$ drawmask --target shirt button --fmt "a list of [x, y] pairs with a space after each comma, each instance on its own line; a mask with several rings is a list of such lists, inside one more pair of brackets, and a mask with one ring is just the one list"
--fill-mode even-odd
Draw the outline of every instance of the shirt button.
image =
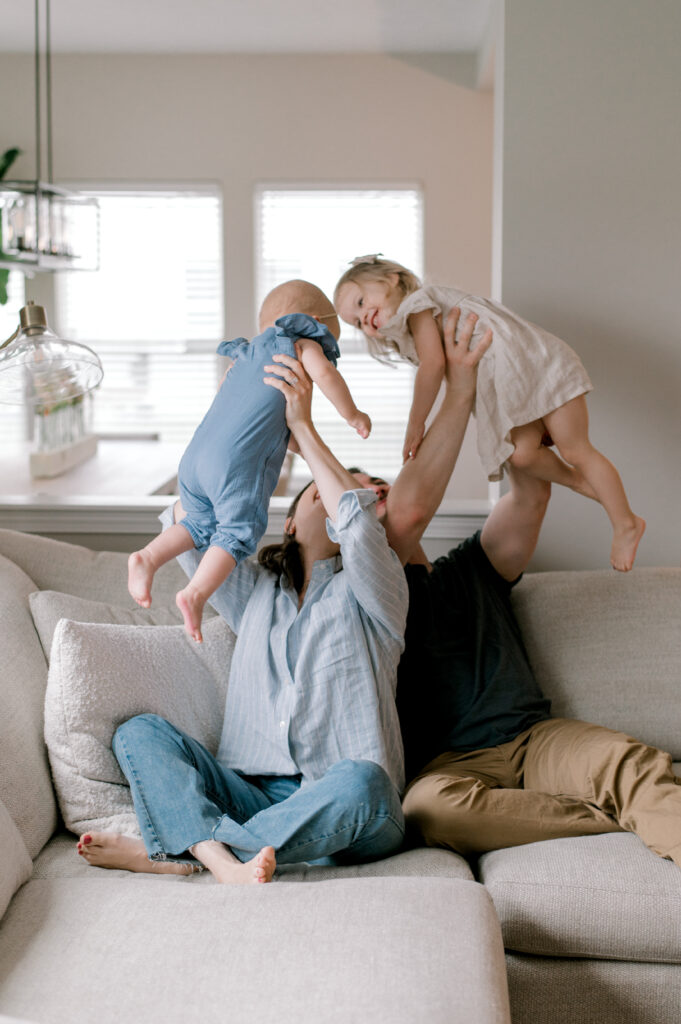
[[286, 724], [284, 720], [280, 721], [279, 725], [281, 729], [285, 728]]

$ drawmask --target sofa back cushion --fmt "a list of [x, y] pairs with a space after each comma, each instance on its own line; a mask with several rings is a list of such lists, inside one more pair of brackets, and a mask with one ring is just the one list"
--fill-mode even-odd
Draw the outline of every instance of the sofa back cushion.
[[9, 559], [0, 556], [0, 731], [0, 797], [16, 826], [31, 857], [35, 857], [53, 833], [57, 819], [57, 810], [43, 737], [43, 711], [47, 666], [29, 609], [29, 594], [35, 590], [35, 582]]
[[[84, 547], [47, 538], [8, 530], [0, 530], [0, 553], [18, 565], [35, 583], [33, 590], [53, 590], [77, 595], [83, 598], [111, 603], [134, 610], [138, 607], [127, 591], [127, 554], [116, 552], [94, 551]], [[186, 576], [175, 561], [160, 568], [154, 580], [152, 607], [170, 606], [174, 608], [175, 592], [186, 584]], [[212, 610], [207, 609], [207, 614], [212, 614]]]
[[139, 832], [126, 781], [111, 750], [112, 736], [119, 724], [140, 713], [159, 714], [200, 741], [214, 754], [217, 750], [222, 724], [227, 681], [235, 636], [223, 620], [216, 616], [204, 625], [204, 644], [197, 644], [188, 638], [183, 626], [142, 626], [76, 622], [61, 618], [54, 633], [45, 705], [45, 734], [56, 791], [66, 827], [77, 833], [88, 830], [109, 829], [137, 836]]
[[611, 571], [550, 572], [527, 575], [514, 590], [513, 604], [536, 677], [545, 694], [552, 700], [552, 715], [586, 720], [625, 732], [641, 740], [670, 752], [676, 761], [681, 757], [681, 568], [641, 568], [625, 575]]

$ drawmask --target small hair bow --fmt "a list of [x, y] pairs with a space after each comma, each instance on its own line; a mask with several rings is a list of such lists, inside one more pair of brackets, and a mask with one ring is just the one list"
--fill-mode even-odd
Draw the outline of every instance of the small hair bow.
[[350, 262], [350, 266], [355, 266], [363, 264], [374, 264], [378, 262], [379, 257], [383, 257], [383, 253], [378, 253], [374, 254], [369, 254], [357, 257]]

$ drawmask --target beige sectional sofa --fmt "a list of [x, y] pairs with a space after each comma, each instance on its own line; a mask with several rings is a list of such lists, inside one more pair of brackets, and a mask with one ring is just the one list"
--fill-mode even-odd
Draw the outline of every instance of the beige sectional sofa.
[[[76, 854], [73, 831], [105, 827], [136, 834], [129, 793], [107, 746], [118, 722], [142, 710], [161, 712], [214, 748], [233, 638], [220, 618], [208, 621], [202, 650], [185, 638], [172, 603], [182, 573], [173, 565], [157, 577], [152, 612], [138, 610], [126, 593], [124, 557], [10, 531], [0, 531], [0, 1018], [54, 1024], [92, 1019], [100, 1024], [179, 1021], [320, 1024], [330, 1022], [513, 1024], [606, 1024], [623, 1021], [665, 1024], [681, 1019], [681, 871], [626, 833], [548, 842], [488, 854], [472, 865], [446, 850], [413, 849], [374, 864], [351, 868], [292, 866], [281, 869], [270, 887], [220, 888], [210, 876], [145, 876], [88, 867]], [[605, 571], [527, 575], [516, 591], [516, 608], [538, 676], [557, 712], [626, 730], [681, 757], [681, 569], [641, 569], [625, 577]]]

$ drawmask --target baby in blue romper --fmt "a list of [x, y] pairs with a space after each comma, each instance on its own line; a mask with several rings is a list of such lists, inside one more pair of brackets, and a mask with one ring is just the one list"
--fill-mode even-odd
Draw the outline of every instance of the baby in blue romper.
[[221, 343], [217, 351], [234, 361], [182, 458], [178, 472], [179, 494], [186, 516], [128, 559], [128, 586], [130, 594], [143, 608], [151, 605], [151, 587], [156, 569], [191, 547], [206, 551], [192, 579], [175, 597], [188, 633], [200, 643], [203, 605], [241, 560], [253, 553], [266, 529], [269, 501], [277, 483], [290, 436], [285, 417], [286, 400], [281, 393], [263, 382], [264, 368], [278, 352], [298, 358], [294, 344], [298, 341], [302, 366], [347, 422], [364, 438], [372, 429], [369, 417], [357, 409], [347, 385], [336, 368], [340, 325], [331, 302], [321, 290], [306, 281], [294, 280], [278, 286], [265, 298], [259, 317], [260, 334], [250, 342], [243, 338]]

